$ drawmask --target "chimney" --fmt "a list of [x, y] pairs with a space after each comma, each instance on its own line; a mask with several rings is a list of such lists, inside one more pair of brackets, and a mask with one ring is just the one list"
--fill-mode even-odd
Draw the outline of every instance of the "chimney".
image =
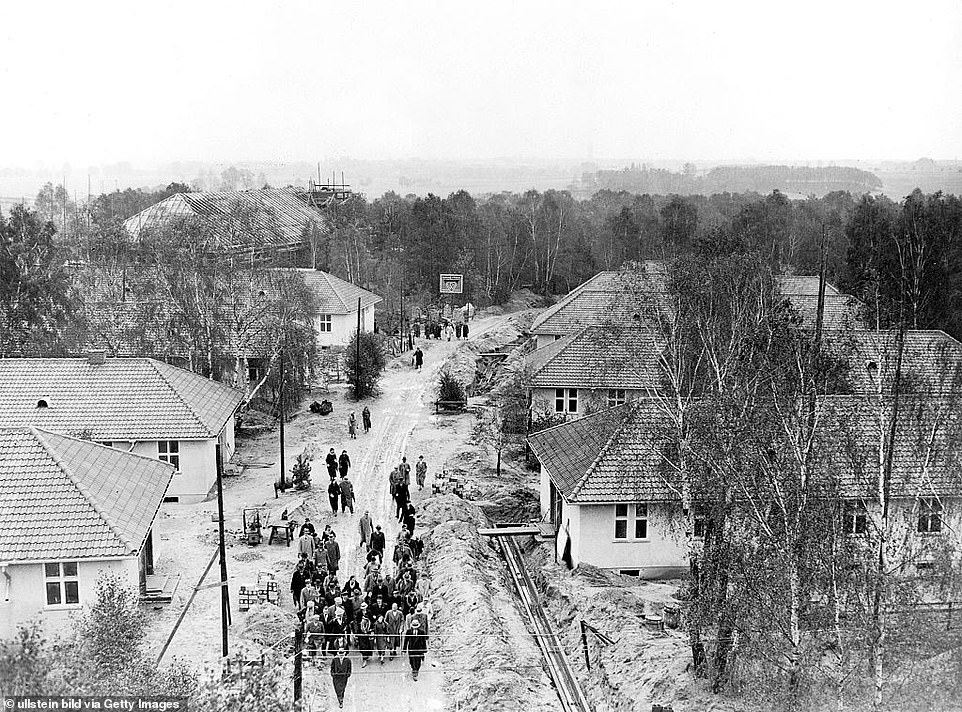
[[91, 365], [103, 365], [106, 360], [106, 351], [92, 351], [88, 352], [87, 359], [87, 363]]

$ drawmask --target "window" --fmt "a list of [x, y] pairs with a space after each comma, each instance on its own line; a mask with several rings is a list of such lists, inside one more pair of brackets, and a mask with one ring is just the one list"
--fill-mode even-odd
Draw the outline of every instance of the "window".
[[106, 447], [111, 447], [111, 449], [114, 445], [115, 444], [111, 441], [101, 441], [99, 444]]
[[695, 504], [693, 514], [693, 536], [699, 539], [704, 538], [708, 527], [708, 520], [707, 507], [702, 504]]
[[608, 407], [611, 407], [623, 405], [626, 401], [626, 393], [625, 389], [608, 389], [607, 402]]
[[179, 470], [180, 469], [179, 448], [179, 441], [158, 441], [158, 456], [159, 460], [169, 463]]
[[318, 332], [332, 332], [332, 314], [320, 314], [318, 317]]
[[561, 339], [564, 337], [561, 335], [554, 335], [554, 341], [556, 341]]
[[578, 389], [574, 388], [555, 388], [555, 413], [577, 413], [578, 407]]
[[39, 399], [37, 402], [37, 406], [35, 406], [39, 409], [43, 409], [48, 407], [48, 403], [47, 400], [43, 399]]
[[643, 540], [648, 538], [648, 521], [647, 504], [615, 504], [615, 524], [614, 539], [619, 540]]
[[860, 500], [854, 501], [846, 501], [843, 506], [843, 533], [850, 535], [861, 535], [866, 533], [867, 529], [867, 517], [865, 504]]
[[917, 531], [920, 533], [932, 534], [941, 532], [942, 524], [942, 504], [938, 499], [932, 498], [930, 499], [921, 499], [919, 502], [919, 511]]
[[46, 605], [51, 606], [80, 604], [79, 592], [78, 567], [77, 562], [64, 562], [62, 563], [44, 563], [46, 598]]

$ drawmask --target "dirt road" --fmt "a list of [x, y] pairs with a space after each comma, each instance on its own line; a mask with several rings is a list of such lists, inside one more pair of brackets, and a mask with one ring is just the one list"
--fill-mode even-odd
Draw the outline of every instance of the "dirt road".
[[[313, 486], [306, 498], [320, 515], [311, 518], [320, 529], [330, 522], [340, 544], [342, 557], [339, 577], [343, 583], [351, 573], [360, 575], [364, 560], [359, 545], [358, 520], [366, 509], [385, 532], [390, 553], [399, 530], [389, 492], [388, 475], [404, 454], [412, 464], [423, 453], [429, 462], [428, 493], [433, 472], [430, 466], [438, 447], [457, 449], [458, 442], [440, 442], [436, 431], [432, 406], [439, 368], [462, 341], [419, 340], [425, 356], [423, 370], [415, 371], [410, 365], [410, 355], [392, 361], [381, 382], [382, 395], [369, 403], [373, 424], [370, 434], [359, 432], [356, 440], [349, 439], [346, 424], [348, 413], [355, 409], [360, 423], [360, 408], [346, 397], [344, 388], [333, 388], [330, 394], [314, 394], [334, 401], [335, 413], [326, 417], [303, 412], [287, 424], [285, 442], [288, 473], [296, 454], [308, 447], [316, 452], [312, 473]], [[406, 657], [361, 668], [360, 658], [354, 652], [354, 673], [348, 686], [344, 709], [360, 711], [388, 707], [393, 710], [427, 712], [444, 709], [443, 674], [439, 658], [430, 648], [418, 681], [414, 683]], [[155, 644], [163, 640], [216, 543], [210, 515], [214, 508], [210, 502], [199, 505], [166, 505], [158, 530], [162, 544], [157, 567], [184, 575], [174, 605], [157, 614], [151, 626], [151, 639]], [[240, 512], [244, 507], [262, 504], [276, 508], [288, 500], [295, 507], [301, 496], [282, 494], [280, 504], [273, 497], [273, 482], [277, 478], [279, 435], [273, 431], [260, 437], [240, 441], [235, 459], [249, 464], [241, 476], [227, 479], [225, 501], [227, 529], [240, 530]], [[287, 588], [297, 550], [279, 545], [254, 547], [235, 542], [229, 552], [230, 587], [235, 624], [230, 631], [233, 640], [245, 618], [236, 610], [238, 586], [254, 584], [258, 570], [277, 570], [282, 608], [294, 611]], [[200, 592], [171, 648], [171, 654], [197, 662], [213, 662], [219, 655], [219, 603], [216, 592]], [[332, 446], [338, 454], [347, 449], [353, 463], [350, 472], [357, 498], [355, 513], [333, 515], [327, 502], [324, 456]], [[328, 666], [304, 666], [304, 699], [310, 709], [336, 709]], [[498, 326], [506, 317], [497, 315], [472, 322], [471, 340]], [[412, 451], [412, 441], [430, 443], [427, 451]], [[194, 536], [207, 546], [180, 546]], [[415, 507], [423, 495], [412, 486]]]

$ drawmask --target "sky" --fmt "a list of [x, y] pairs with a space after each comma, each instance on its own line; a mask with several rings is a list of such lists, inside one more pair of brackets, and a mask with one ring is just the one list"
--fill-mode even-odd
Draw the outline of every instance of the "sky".
[[490, 159], [497, 158], [698, 160], [702, 161], [962, 158], [962, 1], [916, 3], [842, 0], [792, 2], [568, 2], [563, 0], [351, 2], [301, 1], [132, 3], [99, 0], [95, 3], [12, 3], [5, 6], [0, 31], [0, 166], [85, 165], [119, 162], [317, 160], [338, 155], [361, 159]]

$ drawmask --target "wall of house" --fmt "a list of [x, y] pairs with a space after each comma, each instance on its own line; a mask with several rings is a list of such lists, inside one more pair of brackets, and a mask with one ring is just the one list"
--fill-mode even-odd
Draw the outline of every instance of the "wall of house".
[[0, 638], [7, 639], [14, 634], [18, 626], [32, 619], [40, 620], [47, 635], [65, 631], [71, 617], [96, 600], [96, 583], [101, 572], [110, 572], [120, 576], [132, 589], [139, 590], [139, 568], [137, 556], [129, 558], [87, 562], [79, 561], [78, 574], [80, 604], [51, 607], [46, 606], [46, 592], [43, 564], [15, 564], [0, 568]]
[[[611, 407], [607, 405], [608, 389], [578, 389], [578, 408], [577, 413], [569, 414], [569, 417], [579, 417]], [[555, 388], [533, 388], [531, 394], [531, 412], [533, 416], [544, 412], [555, 413]], [[625, 389], [626, 401], [645, 396], [646, 391]]]
[[[332, 331], [326, 332], [320, 330], [320, 317], [315, 318], [314, 325], [317, 335], [318, 345], [323, 347], [338, 346], [344, 346], [350, 341], [357, 326], [358, 313], [356, 309], [346, 314], [338, 314], [332, 315]], [[361, 317], [361, 331], [370, 332], [374, 330], [374, 305], [362, 308]]]
[[[183, 440], [179, 441], [180, 461], [180, 470], [174, 475], [168, 490], [167, 497], [177, 497], [181, 503], [192, 503], [204, 500], [216, 482], [216, 440], [211, 439], [193, 441]], [[140, 441], [135, 444], [133, 452], [143, 456], [158, 459], [158, 450], [157, 441]], [[230, 431], [231, 452], [233, 452], [233, 421], [224, 429]], [[224, 451], [224, 459], [229, 458], [228, 454]]]
[[[579, 507], [580, 529], [580, 540], [578, 549], [581, 560], [601, 568], [621, 570], [638, 570], [643, 578], [655, 578], [682, 575], [687, 568], [687, 555], [685, 542], [674, 519], [681, 511], [668, 505], [648, 503], [648, 538], [642, 541], [614, 540], [615, 505], [583, 505]], [[629, 520], [629, 530], [634, 526]]]

